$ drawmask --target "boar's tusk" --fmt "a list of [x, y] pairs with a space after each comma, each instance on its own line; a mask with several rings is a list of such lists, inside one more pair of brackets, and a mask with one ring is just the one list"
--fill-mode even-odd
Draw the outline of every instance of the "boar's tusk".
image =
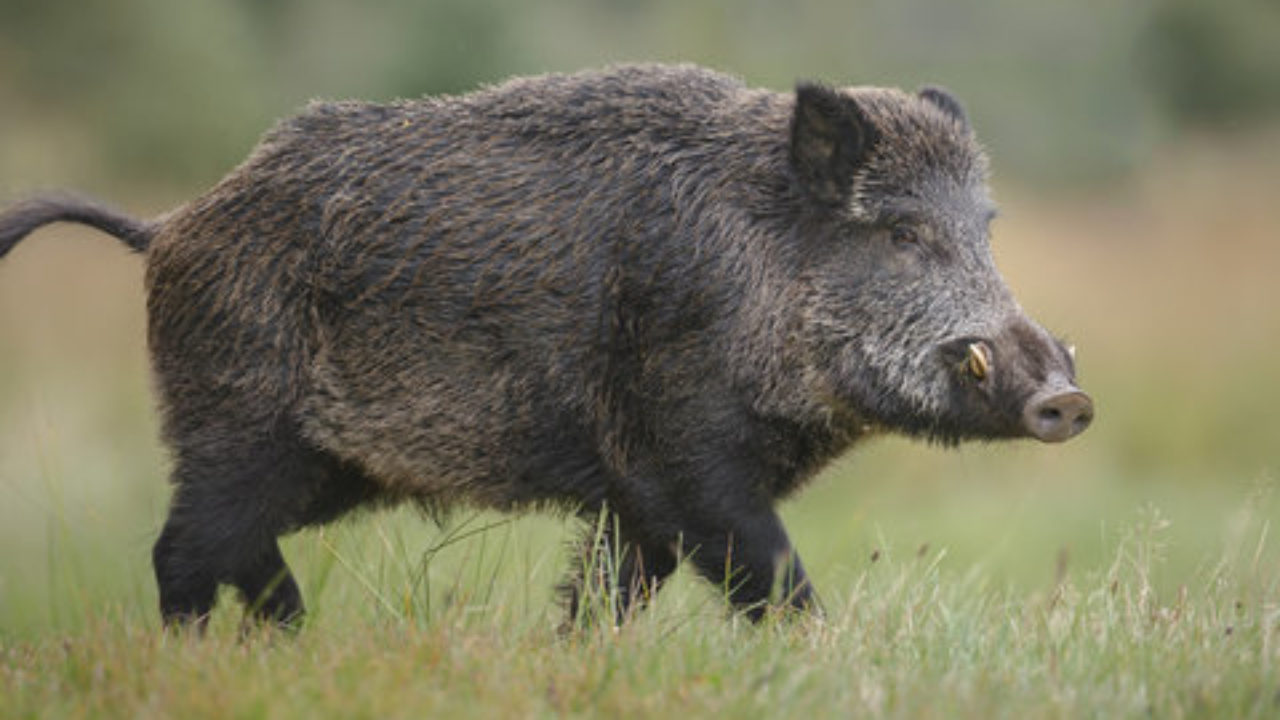
[[968, 355], [967, 360], [968, 368], [975, 378], [980, 380], [986, 377], [991, 367], [991, 363], [988, 350], [983, 343], [971, 343], [968, 347]]
[[1076, 345], [1068, 345], [1066, 350], [1070, 358], [1073, 362], [1076, 360]]

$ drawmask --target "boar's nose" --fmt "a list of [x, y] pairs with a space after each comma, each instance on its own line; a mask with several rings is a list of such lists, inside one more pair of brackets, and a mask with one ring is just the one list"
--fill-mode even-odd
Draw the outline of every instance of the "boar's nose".
[[1094, 411], [1092, 401], [1088, 395], [1078, 389], [1072, 387], [1066, 390], [1056, 389], [1033, 396], [1026, 406], [1023, 413], [1023, 421], [1025, 428], [1030, 435], [1045, 442], [1061, 442], [1076, 436], [1088, 427], [1093, 418]]

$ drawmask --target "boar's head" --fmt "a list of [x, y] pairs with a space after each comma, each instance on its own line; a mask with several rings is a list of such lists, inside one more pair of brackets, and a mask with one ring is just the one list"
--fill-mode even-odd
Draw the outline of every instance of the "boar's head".
[[996, 269], [989, 246], [989, 226], [996, 212], [987, 188], [987, 160], [959, 103], [945, 91], [930, 87], [915, 95], [884, 89], [837, 89], [803, 83], [797, 90], [790, 140], [790, 166], [804, 206], [796, 235], [803, 247], [797, 269], [802, 289], [800, 336], [809, 374], [819, 377], [832, 399], [865, 423], [947, 443], [973, 438], [1033, 437], [1048, 442], [1064, 441], [1085, 429], [1093, 418], [1092, 400], [1075, 385], [1074, 352], [1023, 313]]

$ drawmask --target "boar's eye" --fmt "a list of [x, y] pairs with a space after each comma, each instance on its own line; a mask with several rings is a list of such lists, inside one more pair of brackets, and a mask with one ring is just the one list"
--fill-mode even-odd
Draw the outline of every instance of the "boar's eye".
[[890, 236], [895, 245], [904, 247], [917, 245], [919, 242], [919, 236], [916, 230], [910, 226], [904, 224], [900, 224], [892, 227], [890, 231]]

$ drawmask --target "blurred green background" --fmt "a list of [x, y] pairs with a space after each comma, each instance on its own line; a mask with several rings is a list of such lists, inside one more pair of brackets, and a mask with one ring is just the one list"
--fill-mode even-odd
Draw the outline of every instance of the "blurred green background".
[[[56, 186], [81, 189], [145, 215], [195, 197], [241, 160], [270, 123], [315, 97], [383, 99], [462, 91], [510, 76], [636, 60], [693, 61], [738, 74], [753, 84], [786, 90], [800, 77], [842, 84], [945, 85], [962, 98], [993, 158], [995, 191], [1004, 208], [993, 238], [1001, 268], [1026, 308], [1079, 346], [1083, 385], [1096, 397], [1099, 418], [1088, 434], [1059, 448], [1021, 444], [965, 447], [956, 453], [887, 439], [845, 457], [784, 511], [820, 587], [837, 589], [877, 551], [913, 553], [924, 544], [947, 549], [946, 566], [960, 572], [979, 567], [997, 582], [1035, 589], [1051, 583], [1063, 559], [1069, 572], [1105, 571], [1119, 535], [1152, 505], [1168, 520], [1160, 588], [1208, 581], [1223, 557], [1278, 561], [1265, 529], [1280, 513], [1273, 489], [1280, 466], [1280, 291], [1280, 44], [1280, 4], [1263, 0], [1147, 0], [1142, 2], [974, 0], [641, 1], [397, 0], [0, 0], [0, 201]], [[84, 607], [122, 606], [149, 618], [154, 602], [148, 550], [164, 514], [166, 458], [157, 442], [147, 375], [140, 260], [91, 230], [59, 227], [31, 239], [0, 264], [0, 632], [72, 626]], [[554, 520], [522, 521], [528, 542], [557, 558], [566, 530]], [[384, 520], [402, 527], [424, 545], [436, 530], [403, 512]], [[304, 565], [317, 551], [314, 532], [292, 540], [285, 551]]]

